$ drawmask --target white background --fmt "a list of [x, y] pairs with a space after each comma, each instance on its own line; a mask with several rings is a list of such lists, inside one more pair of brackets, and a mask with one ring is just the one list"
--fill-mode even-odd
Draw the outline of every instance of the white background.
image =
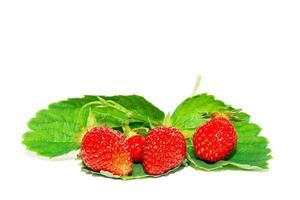
[[[145, 1], [141, 0], [103, 1], [30, 0], [24, 1], [0, 0], [0, 67], [1, 107], [0, 111], [1, 131], [0, 199], [115, 199], [119, 198], [144, 199], [268, 199], [276, 198], [287, 199], [299, 199], [299, 142], [300, 136], [299, 119], [299, 110], [300, 24], [299, 1], [266, 1], [262, 0], [242, 1], [171, 1], [159, 0]], [[27, 152], [21, 142], [21, 136], [27, 130], [26, 123], [39, 109], [46, 108], [49, 103], [68, 98], [91, 94], [111, 95], [118, 94], [137, 94], [142, 95], [166, 112], [173, 111], [182, 100], [190, 95], [197, 74], [203, 75], [200, 92], [208, 92], [238, 108], [242, 108], [252, 115], [252, 120], [263, 127], [261, 134], [269, 139], [273, 158], [270, 162], [270, 170], [266, 172], [225, 171], [208, 173], [187, 168], [175, 174], [163, 178], [139, 180], [125, 182], [87, 175], [81, 172], [77, 161], [69, 158], [73, 155], [53, 161], [37, 157]]]

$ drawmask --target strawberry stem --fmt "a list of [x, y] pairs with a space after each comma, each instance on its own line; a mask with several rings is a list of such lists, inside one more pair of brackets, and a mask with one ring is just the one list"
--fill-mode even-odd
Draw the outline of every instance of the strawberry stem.
[[199, 74], [196, 79], [192, 94], [191, 96], [195, 96], [198, 92], [199, 91], [200, 83], [202, 78]]
[[172, 126], [172, 122], [170, 114], [170, 112], [168, 112], [168, 113], [164, 119], [163, 124], [163, 126], [167, 127], [171, 127]]

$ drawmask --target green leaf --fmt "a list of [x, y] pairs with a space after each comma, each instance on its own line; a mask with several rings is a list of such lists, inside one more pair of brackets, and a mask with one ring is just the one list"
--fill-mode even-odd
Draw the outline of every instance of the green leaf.
[[[213, 96], [206, 94], [202, 94], [200, 95], [194, 96], [187, 99], [178, 106], [171, 118], [172, 120], [172, 125], [180, 129], [186, 134], [188, 146], [187, 158], [191, 166], [197, 169], [205, 170], [209, 171], [224, 168], [235, 167], [246, 170], [261, 170], [269, 168], [267, 162], [271, 157], [270, 153], [271, 151], [268, 147], [268, 141], [265, 137], [259, 136], [261, 129], [258, 125], [250, 122], [250, 116], [238, 109], [235, 109], [219, 100], [216, 100]], [[191, 138], [196, 128], [208, 120], [202, 113], [207, 113], [216, 112], [219, 111], [226, 111], [235, 112], [234, 117], [239, 119], [238, 121], [234, 121], [233, 124], [236, 130], [238, 137], [237, 147], [230, 157], [225, 160], [214, 163], [208, 163], [199, 159], [195, 156]]]
[[[77, 150], [80, 146], [81, 139], [85, 132], [94, 126], [99, 126], [104, 125], [121, 130], [122, 124], [126, 122], [135, 127], [145, 127], [149, 128], [152, 124], [159, 125], [163, 123], [164, 113], [142, 97], [135, 95], [128, 96], [117, 96], [107, 97], [101, 96], [100, 98], [105, 99], [104, 104], [99, 105], [99, 97], [95, 96], [86, 96], [82, 98], [73, 98], [48, 105], [48, 109], [44, 109], [38, 112], [35, 117], [31, 119], [28, 123], [29, 130], [23, 136], [23, 143], [27, 148], [29, 150], [35, 152], [39, 155], [52, 158], [53, 157], [65, 154], [73, 150]], [[118, 110], [119, 106], [124, 110]]]
[[126, 108], [127, 110], [131, 111], [133, 120], [132, 122], [136, 122], [137, 121], [151, 123], [151, 124], [156, 126], [158, 125], [162, 125], [163, 120], [165, 115], [164, 114], [164, 113], [143, 97], [136, 95], [125, 96], [117, 95], [119, 96], [106, 97], [102, 97], [107, 100], [111, 100]]
[[[146, 126], [157, 125], [161, 125], [164, 118], [164, 113], [148, 101], [143, 97], [137, 95], [133, 95], [125, 96], [120, 95], [116, 96], [84, 96], [88, 99], [91, 105], [82, 110], [91, 109], [99, 125], [106, 125], [110, 127], [121, 127], [124, 122], [133, 123], [139, 122], [144, 124]], [[97, 98], [103, 99], [104, 103]]]
[[182, 169], [186, 164], [184, 161], [182, 164], [174, 168], [163, 174], [153, 176], [145, 173], [143, 167], [143, 165], [139, 163], [134, 163], [133, 166], [131, 174], [127, 176], [117, 176], [105, 171], [96, 172], [91, 170], [88, 168], [82, 163], [81, 164], [81, 170], [86, 173], [91, 174], [95, 176], [102, 176], [110, 178], [126, 180], [140, 179], [152, 177], [154, 178], [157, 177], [165, 176], [173, 173]]
[[[48, 157], [53, 157], [67, 153], [71, 151], [79, 148], [79, 143], [76, 139], [75, 136], [82, 131], [83, 127], [78, 120], [79, 111], [82, 106], [88, 102], [88, 100], [84, 98], [80, 99], [70, 99], [66, 101], [62, 101], [57, 103], [50, 104], [48, 108], [37, 112], [36, 116], [29, 121], [28, 126], [30, 130], [23, 135], [23, 142], [29, 150], [33, 151], [40, 155]], [[82, 115], [82, 122], [86, 121], [88, 115], [85, 111]]]
[[216, 100], [215, 100], [213, 96], [207, 94], [204, 94], [195, 96], [192, 97], [187, 99], [180, 104], [172, 115], [171, 117], [172, 123], [172, 125], [182, 130], [194, 130], [199, 124], [203, 124], [207, 119], [203, 117], [203, 113], [208, 113], [213, 112], [224, 109], [228, 110], [232, 110], [229, 106], [225, 105], [222, 101]]

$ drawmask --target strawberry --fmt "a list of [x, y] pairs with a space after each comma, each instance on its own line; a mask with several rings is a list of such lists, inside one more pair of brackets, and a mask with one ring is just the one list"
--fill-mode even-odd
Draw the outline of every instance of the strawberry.
[[137, 162], [141, 162], [142, 160], [142, 151], [145, 139], [144, 136], [136, 134], [128, 138], [127, 141], [129, 148], [130, 153], [133, 160], [133, 161]]
[[215, 115], [212, 119], [197, 128], [193, 136], [193, 143], [195, 155], [199, 158], [205, 161], [210, 162], [216, 162], [224, 159], [229, 156], [232, 151], [233, 151], [237, 144], [237, 135], [233, 126], [229, 120], [228, 117], [220, 115], [221, 116]]
[[89, 168], [94, 171], [99, 171], [103, 170], [119, 176], [128, 175], [132, 170], [132, 159], [131, 159], [128, 145], [122, 133], [107, 127], [96, 127], [87, 132], [84, 136], [82, 141], [81, 148], [81, 157], [85, 165]]
[[143, 165], [145, 172], [151, 175], [160, 175], [181, 164], [185, 157], [186, 153], [186, 143], [185, 139], [183, 135], [180, 131], [175, 128], [169, 127], [157, 127], [149, 131], [148, 135], [145, 137], [145, 141], [143, 149]]

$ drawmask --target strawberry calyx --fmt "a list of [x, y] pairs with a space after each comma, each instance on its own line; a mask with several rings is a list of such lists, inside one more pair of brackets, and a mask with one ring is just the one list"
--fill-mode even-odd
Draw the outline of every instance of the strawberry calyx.
[[201, 113], [201, 117], [205, 119], [212, 119], [217, 118], [221, 117], [219, 118], [224, 118], [230, 121], [241, 121], [241, 119], [237, 116], [236, 115], [240, 112], [236, 111], [220, 110], [221, 111], [211, 112], [207, 112]]
[[218, 112], [213, 112], [209, 115], [211, 115], [211, 118], [215, 118], [220, 117], [225, 118], [229, 120], [230, 118], [233, 114], [233, 112], [225, 111], [220, 111]]
[[123, 129], [123, 131], [125, 138], [129, 138], [135, 135], [137, 135], [136, 131], [133, 131], [130, 127], [128, 123], [124, 123], [122, 127]]
[[129, 138], [135, 135], [141, 135], [139, 134], [141, 131], [145, 131], [148, 132], [149, 130], [149, 129], [145, 127], [141, 127], [135, 128], [132, 129], [127, 122], [123, 124], [122, 127], [124, 135], [125, 138]]

